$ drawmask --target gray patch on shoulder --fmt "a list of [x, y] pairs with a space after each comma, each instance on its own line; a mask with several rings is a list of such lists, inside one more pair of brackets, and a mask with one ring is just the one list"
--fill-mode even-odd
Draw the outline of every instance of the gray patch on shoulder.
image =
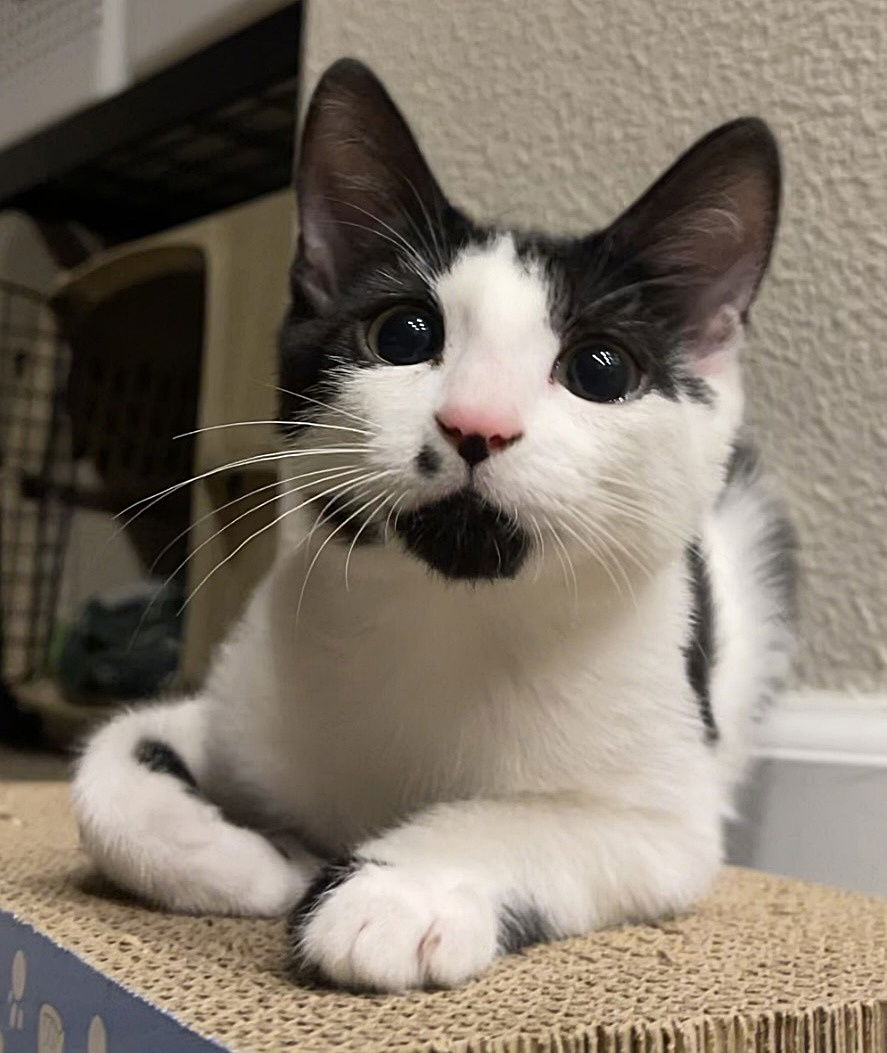
[[727, 464], [726, 483], [728, 487], [736, 483], [752, 481], [760, 472], [760, 463], [757, 451], [751, 442], [744, 438], [740, 438], [734, 442], [731, 454]]
[[797, 532], [782, 502], [767, 491], [757, 450], [747, 438], [742, 437], [735, 442], [727, 467], [724, 494], [736, 488], [760, 489], [762, 505], [766, 520], [760, 539], [758, 567], [762, 584], [774, 593], [787, 623], [791, 625], [797, 620], [799, 573], [798, 558], [799, 542]]

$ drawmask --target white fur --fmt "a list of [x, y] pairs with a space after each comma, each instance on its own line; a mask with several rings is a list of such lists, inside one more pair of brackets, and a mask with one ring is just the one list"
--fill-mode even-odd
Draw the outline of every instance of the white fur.
[[[466, 467], [435, 429], [434, 416], [445, 405], [508, 408], [525, 437], [477, 468], [478, 488], [541, 535], [545, 548], [515, 580], [473, 586], [444, 582], [396, 544], [353, 549], [345, 588], [345, 550], [320, 529], [304, 542], [315, 511], [289, 516], [279, 558], [216, 660], [204, 691], [196, 700], [127, 713], [94, 737], [79, 767], [74, 794], [87, 847], [110, 877], [172, 909], [275, 913], [298, 900], [315, 865], [307, 856], [287, 861], [247, 827], [291, 831], [324, 852], [355, 852], [373, 861], [324, 897], [306, 925], [299, 953], [336, 981], [385, 989], [462, 982], [485, 968], [495, 955], [501, 910], [535, 911], [555, 936], [686, 909], [705, 891], [721, 860], [720, 822], [745, 756], [748, 714], [766, 686], [784, 673], [786, 645], [773, 599], [754, 574], [767, 501], [751, 486], [718, 504], [728, 452], [743, 412], [735, 345], [725, 349], [706, 377], [718, 397], [713, 407], [651, 394], [616, 406], [583, 402], [549, 378], [559, 345], [548, 319], [548, 291], [540, 271], [518, 263], [508, 237], [466, 252], [438, 282], [448, 335], [443, 364], [356, 370], [347, 383], [328, 424], [372, 422], [365, 449], [354, 456], [302, 458], [293, 471], [345, 463], [388, 473], [350, 495], [380, 528], [391, 510], [420, 504], [464, 484]], [[684, 558], [685, 544], [700, 535], [710, 561], [720, 629], [713, 701], [722, 744], [706, 745], [684, 663], [690, 601]], [[186, 793], [173, 778], [139, 769], [131, 753], [143, 736], [162, 738], [178, 751], [212, 804]], [[413, 459], [424, 442], [434, 445], [445, 465], [431, 481], [418, 474]], [[327, 431], [301, 445], [328, 445]]]

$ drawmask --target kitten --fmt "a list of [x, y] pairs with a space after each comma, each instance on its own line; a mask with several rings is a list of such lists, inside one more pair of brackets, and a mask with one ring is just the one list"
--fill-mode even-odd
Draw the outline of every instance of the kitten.
[[523, 944], [686, 911], [706, 891], [721, 862], [721, 822], [747, 755], [752, 715], [785, 679], [791, 648], [791, 533], [740, 435], [743, 400], [738, 361], [748, 311], [768, 263], [777, 220], [781, 171], [773, 136], [758, 119], [738, 119], [703, 138], [609, 228], [583, 237], [558, 237], [479, 226], [445, 199], [403, 119], [376, 78], [358, 62], [342, 59], [322, 77], [308, 112], [297, 175], [301, 230], [281, 344], [282, 417], [289, 424], [282, 458], [281, 550], [196, 696], [124, 713], [95, 735], [79, 763], [73, 791], [85, 846], [109, 878], [169, 910], [289, 916], [293, 959], [330, 982], [379, 990], [461, 984]]

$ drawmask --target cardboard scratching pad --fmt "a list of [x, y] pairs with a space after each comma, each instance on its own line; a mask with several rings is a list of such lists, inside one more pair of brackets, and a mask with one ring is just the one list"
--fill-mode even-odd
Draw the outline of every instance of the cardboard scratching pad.
[[114, 896], [94, 875], [80, 851], [64, 785], [0, 784], [0, 1053], [196, 1053], [221, 1048], [242, 1053], [293, 1050], [315, 1053], [386, 1050], [479, 1053], [879, 1053], [887, 1052], [887, 902], [743, 870], [726, 870], [713, 893], [692, 915], [655, 926], [625, 927], [530, 949], [500, 960], [487, 975], [462, 989], [395, 996], [357, 995], [296, 985], [285, 972], [282, 922], [170, 916]]

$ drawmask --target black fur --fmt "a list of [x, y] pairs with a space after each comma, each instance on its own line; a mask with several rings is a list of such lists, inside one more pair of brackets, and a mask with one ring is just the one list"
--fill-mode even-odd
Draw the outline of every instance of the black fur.
[[715, 660], [715, 612], [707, 564], [697, 543], [687, 547], [686, 557], [692, 593], [691, 634], [685, 652], [688, 679], [695, 693], [707, 741], [713, 743], [717, 741], [719, 734], [712, 707], [710, 690], [711, 670]]
[[287, 924], [290, 937], [297, 942], [301, 931], [310, 916], [318, 906], [322, 898], [337, 888], [360, 870], [368, 861], [354, 855], [340, 857], [327, 863], [312, 882], [300, 901], [290, 913]]
[[[298, 396], [303, 395], [326, 402], [334, 402], [344, 378], [337, 370], [343, 363], [360, 368], [395, 368], [370, 356], [365, 345], [364, 334], [369, 323], [385, 309], [402, 302], [425, 304], [432, 310], [439, 310], [432, 290], [416, 272], [412, 260], [383, 236], [373, 246], [373, 252], [360, 260], [352, 276], [329, 313], [319, 314], [294, 282], [292, 299], [280, 332], [280, 360], [281, 420], [293, 423], [284, 431], [297, 435], [299, 422], [313, 420], [319, 414], [317, 405]], [[436, 237], [440, 250], [426, 260], [430, 273], [440, 273], [446, 270], [467, 245], [485, 241], [490, 234], [448, 204], [441, 212]], [[408, 238], [415, 238], [415, 233], [406, 224], [399, 233]]]
[[499, 946], [502, 953], [515, 953], [528, 946], [549, 941], [552, 937], [551, 929], [544, 921], [540, 913], [535, 908], [520, 908], [512, 906], [503, 908], [499, 917]]
[[[636, 398], [653, 391], [669, 398], [711, 404], [714, 397], [711, 387], [687, 369], [681, 354], [682, 319], [656, 285], [641, 284], [652, 275], [637, 261], [630, 265], [612, 256], [607, 231], [580, 238], [558, 238], [519, 232], [514, 235], [519, 258], [541, 262], [553, 289], [551, 308], [553, 322], [565, 345], [573, 346], [585, 339], [600, 339], [602, 333], [622, 344], [635, 360], [646, 378]], [[281, 419], [292, 423], [285, 431], [297, 435], [299, 422], [314, 419], [319, 409], [299, 395], [332, 403], [345, 380], [340, 368], [343, 362], [358, 368], [396, 368], [368, 356], [363, 335], [369, 322], [388, 306], [403, 301], [425, 303], [437, 310], [433, 290], [412, 270], [411, 261], [382, 239], [375, 254], [366, 260], [329, 315], [318, 316], [296, 290], [280, 335]], [[431, 273], [446, 268], [468, 245], [488, 243], [493, 229], [478, 225], [448, 206], [437, 235], [445, 254], [443, 260], [427, 259]]]
[[473, 491], [462, 490], [433, 503], [399, 515], [397, 532], [409, 550], [445, 577], [457, 580], [491, 580], [514, 577], [522, 567], [531, 549], [531, 541], [525, 530]]
[[609, 230], [579, 238], [557, 238], [534, 234], [519, 234], [516, 243], [519, 256], [528, 264], [533, 261], [541, 263], [553, 290], [550, 307], [553, 322], [565, 345], [575, 347], [585, 340], [614, 339], [629, 352], [646, 378], [636, 398], [654, 391], [673, 401], [681, 398], [706, 404], [712, 404], [714, 395], [708, 384], [687, 370], [681, 354], [682, 317], [660, 287], [653, 282], [655, 275], [640, 259], [633, 259], [630, 253], [616, 254]]
[[290, 965], [303, 977], [323, 982], [324, 978], [302, 959], [301, 946], [304, 930], [312, 915], [324, 898], [351, 878], [370, 862], [376, 865], [384, 865], [353, 855], [340, 857], [327, 863], [310, 885], [300, 902], [293, 908], [287, 920], [287, 935], [290, 954]]
[[176, 751], [166, 744], [157, 740], [149, 739], [143, 739], [137, 746], [134, 752], [134, 759], [141, 765], [156, 773], [170, 775], [178, 780], [192, 793], [198, 793], [198, 785], [192, 773]]
[[416, 456], [416, 466], [419, 472], [428, 477], [435, 475], [439, 471], [441, 464], [441, 459], [439, 453], [428, 445], [424, 445]]

